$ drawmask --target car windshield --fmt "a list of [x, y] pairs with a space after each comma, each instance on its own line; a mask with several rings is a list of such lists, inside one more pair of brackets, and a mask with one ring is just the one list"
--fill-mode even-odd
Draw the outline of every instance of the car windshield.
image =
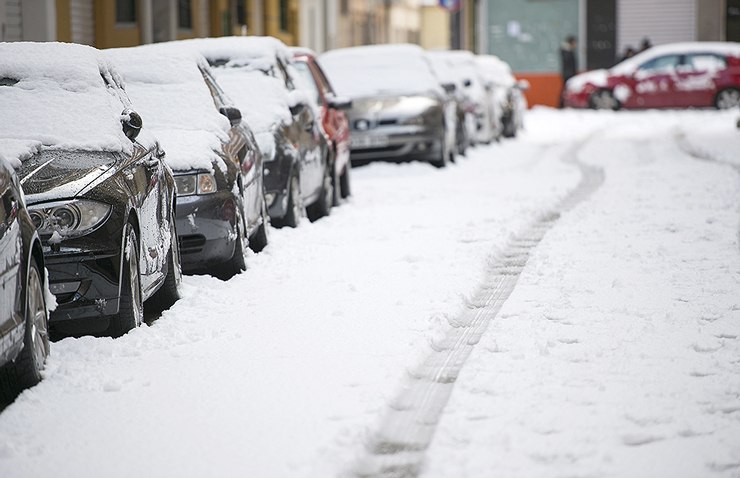
[[438, 91], [439, 82], [432, 72], [429, 64], [422, 54], [403, 50], [397, 52], [388, 47], [373, 52], [370, 46], [340, 50], [323, 55], [320, 59], [320, 64], [332, 80], [332, 84], [338, 95], [357, 97], [391, 94], [417, 94]]
[[[0, 44], [0, 140], [15, 142], [16, 146], [25, 143], [45, 147], [85, 150], [123, 151], [131, 149], [131, 143], [123, 134], [120, 118], [125, 107], [112, 84], [105, 84], [104, 75], [109, 75], [108, 66], [92, 48], [77, 45], [57, 44], [44, 45], [29, 43], [15, 44]], [[29, 153], [26, 147], [17, 147], [17, 151]], [[20, 154], [18, 158], [27, 158], [30, 154]]]

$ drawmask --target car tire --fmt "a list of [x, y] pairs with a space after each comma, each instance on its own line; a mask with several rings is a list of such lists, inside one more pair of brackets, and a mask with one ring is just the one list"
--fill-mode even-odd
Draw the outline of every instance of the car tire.
[[734, 88], [725, 88], [717, 93], [714, 103], [715, 107], [722, 110], [736, 108], [740, 107], [740, 89]]
[[181, 298], [181, 293], [182, 271], [181, 267], [178, 237], [176, 231], [175, 221], [171, 218], [170, 230], [171, 242], [167, 257], [167, 271], [164, 282], [153, 296], [147, 301], [147, 305], [151, 304], [152, 308], [160, 312], [170, 308], [176, 302]]
[[125, 242], [122, 252], [124, 256], [122, 274], [121, 294], [119, 308], [119, 313], [112, 317], [109, 329], [111, 337], [119, 337], [140, 325], [143, 319], [143, 309], [139, 262], [139, 248], [137, 235], [132, 224], [126, 226]]
[[32, 258], [28, 272], [24, 300], [25, 329], [23, 347], [17, 358], [0, 369], [0, 402], [10, 402], [23, 390], [39, 383], [42, 378], [41, 374], [50, 351], [48, 328], [48, 313], [46, 307], [44, 285], [36, 262]]
[[340, 197], [343, 199], [347, 199], [351, 194], [350, 174], [351, 168], [351, 161], [347, 161], [344, 170], [339, 179], [339, 187]]
[[441, 152], [440, 157], [434, 160], [430, 161], [430, 164], [437, 168], [443, 168], [447, 167], [447, 166], [450, 161], [450, 157], [451, 155], [447, 148], [446, 144], [443, 143]]
[[606, 89], [601, 89], [593, 92], [589, 98], [589, 106], [591, 109], [602, 110], [611, 110], [615, 111], [621, 109], [621, 104], [614, 95], [613, 91]]
[[261, 213], [262, 222], [255, 233], [252, 236], [249, 241], [249, 246], [253, 252], [258, 253], [262, 251], [267, 245], [269, 241], [269, 216], [263, 194], [262, 210]]
[[330, 215], [332, 206], [334, 202], [335, 191], [334, 167], [333, 162], [326, 159], [320, 195], [317, 201], [310, 205], [307, 209], [307, 213], [310, 221], [315, 221], [323, 217]]
[[289, 227], [296, 228], [300, 223], [301, 219], [305, 214], [305, 208], [303, 204], [300, 186], [300, 181], [297, 174], [293, 174], [289, 181], [288, 198], [285, 216], [280, 219], [273, 222], [279, 227]]

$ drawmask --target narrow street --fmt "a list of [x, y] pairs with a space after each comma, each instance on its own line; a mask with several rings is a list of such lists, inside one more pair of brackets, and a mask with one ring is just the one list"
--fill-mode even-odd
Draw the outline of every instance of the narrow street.
[[525, 130], [517, 139], [478, 147], [444, 170], [420, 163], [375, 163], [352, 170], [353, 196], [329, 217], [291, 229], [272, 230], [266, 251], [249, 257], [249, 270], [225, 282], [205, 275], [184, 278], [184, 297], [154, 322], [117, 339], [85, 337], [54, 342], [43, 381], [0, 413], [0, 468], [2, 476], [109, 476], [253, 476], [257, 477], [404, 476], [446, 477], [461, 476], [740, 476], [740, 132], [735, 127], [737, 113], [709, 111], [625, 112], [560, 111], [535, 107], [525, 119]]

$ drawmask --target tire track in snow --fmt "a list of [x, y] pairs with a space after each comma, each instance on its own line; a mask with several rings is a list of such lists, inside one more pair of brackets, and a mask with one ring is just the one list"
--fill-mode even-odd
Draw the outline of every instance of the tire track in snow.
[[589, 197], [604, 181], [603, 169], [580, 162], [577, 157], [579, 152], [598, 132], [576, 143], [563, 154], [561, 160], [579, 167], [582, 177], [578, 185], [549, 211], [540, 215], [521, 233], [510, 239], [504, 249], [488, 258], [488, 268], [485, 279], [468, 303], [466, 309], [451, 326], [444, 337], [431, 345], [432, 351], [421, 364], [409, 372], [398, 395], [389, 402], [378, 429], [353, 469], [350, 475], [365, 478], [417, 477], [421, 471], [425, 452], [431, 442], [439, 420], [452, 392], [456, 380], [464, 364], [490, 323], [498, 313], [514, 289], [532, 251], [539, 243], [561, 215]]

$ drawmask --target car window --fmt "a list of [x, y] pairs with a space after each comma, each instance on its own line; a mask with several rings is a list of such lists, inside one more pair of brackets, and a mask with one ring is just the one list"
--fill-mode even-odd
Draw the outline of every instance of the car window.
[[321, 95], [315, 80], [310, 70], [309, 65], [305, 62], [301, 61], [297, 61], [293, 64], [303, 79], [305, 85], [310, 89], [310, 93], [314, 95], [316, 101], [319, 105], [323, 104]]
[[657, 57], [641, 65], [638, 70], [646, 73], [650, 72], [651, 73], [663, 71], [673, 71], [680, 63], [680, 55], [666, 55], [664, 56]]
[[700, 54], [690, 54], [685, 56], [685, 64], [688, 69], [699, 72], [714, 72], [727, 68], [726, 59], [720, 55], [708, 53], [702, 53]]
[[330, 83], [317, 63], [314, 63], [312, 67], [313, 71], [318, 75], [320, 79], [321, 87], [323, 89], [325, 94], [331, 95], [335, 95], [334, 91]]
[[292, 81], [287, 71], [287, 67], [283, 63], [283, 62], [276, 58], [276, 78], [283, 80], [288, 90], [294, 90], [295, 86]]

